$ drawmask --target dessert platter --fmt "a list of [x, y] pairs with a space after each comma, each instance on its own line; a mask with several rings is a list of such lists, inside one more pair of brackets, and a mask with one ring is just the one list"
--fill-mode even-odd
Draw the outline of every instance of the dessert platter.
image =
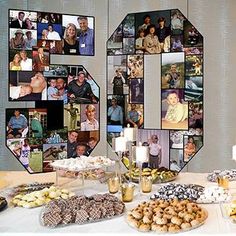
[[129, 225], [139, 231], [147, 232], [148, 231], [153, 231], [157, 233], [175, 233], [182, 232], [194, 229], [202, 225], [205, 221], [208, 215], [207, 211], [198, 205], [187, 200], [181, 200], [174, 199], [170, 200], [152, 200], [148, 202], [142, 202], [136, 207], [131, 210], [127, 213], [126, 220]]
[[167, 200], [176, 198], [180, 200], [189, 200], [194, 202], [206, 204], [213, 203], [218, 203], [228, 201], [231, 197], [230, 193], [226, 190], [221, 187], [215, 186], [204, 187], [200, 185], [190, 184], [184, 184], [170, 183], [162, 186], [157, 190], [158, 191], [149, 198], [154, 199], [162, 199]]
[[204, 187], [200, 185], [192, 184], [183, 184], [171, 183], [167, 183], [159, 188], [156, 193], [151, 196], [150, 198], [153, 199], [162, 199], [167, 200], [176, 198], [180, 200], [184, 200], [187, 199], [192, 201], [196, 201], [204, 191]]
[[124, 203], [117, 198], [113, 195], [107, 193], [105, 194], [96, 194], [89, 197], [84, 195], [78, 196], [74, 196], [67, 199], [60, 199], [49, 202], [44, 208], [40, 216], [41, 220], [41, 224], [44, 226], [51, 227], [63, 226], [71, 224], [83, 224], [96, 222], [105, 220], [120, 216], [124, 213], [125, 207]]
[[181, 200], [189, 200], [195, 202], [204, 204], [217, 203], [224, 202], [228, 201], [231, 197], [230, 193], [226, 190], [221, 187], [215, 186], [204, 187], [199, 185], [191, 184], [184, 184], [171, 183], [164, 185], [159, 188], [156, 193], [151, 196], [150, 199], [162, 199], [166, 200], [175, 199], [175, 198]]
[[205, 188], [203, 192], [200, 196], [196, 201], [198, 203], [208, 204], [213, 203], [217, 203], [226, 202], [230, 200], [231, 199], [231, 195], [228, 191], [221, 187], [215, 186], [214, 186], [205, 187]]
[[236, 169], [233, 169], [229, 170], [222, 170], [224, 171], [219, 170], [215, 170], [211, 173], [209, 173], [207, 177], [208, 181], [215, 182], [217, 182], [217, 178], [220, 176], [220, 177], [224, 177], [228, 178], [229, 181], [233, 181], [236, 180]]
[[112, 166], [116, 163], [115, 162], [104, 156], [93, 156], [95, 157], [89, 156], [90, 157], [84, 156], [82, 156], [78, 158], [72, 158], [60, 160], [57, 160], [51, 163], [51, 165], [55, 168], [53, 169], [58, 169], [70, 171], [82, 171], [86, 170], [97, 169]]
[[61, 189], [54, 186], [49, 187], [51, 188], [44, 188], [41, 190], [37, 191], [33, 191], [30, 193], [22, 193], [17, 195], [13, 197], [10, 203], [10, 205], [15, 206], [13, 207], [19, 206], [17, 207], [31, 208], [38, 207], [43, 205], [49, 202], [54, 199], [67, 199], [70, 197], [74, 196], [75, 194], [66, 189]]
[[[153, 183], [164, 183], [172, 181], [176, 179], [178, 175], [178, 172], [170, 170], [164, 167], [160, 167], [162, 168], [156, 169], [144, 168], [142, 171], [142, 176], [151, 176], [153, 180]], [[136, 168], [132, 168], [131, 173], [131, 178], [132, 182], [138, 183], [139, 181], [140, 175], [140, 171], [138, 167], [134, 167]], [[130, 178], [130, 174], [128, 171], [125, 175], [126, 179], [128, 179]]]
[[44, 182], [46, 183], [32, 182], [34, 183], [23, 184], [15, 186], [14, 187], [5, 189], [3, 192], [5, 194], [9, 197], [13, 197], [20, 194], [25, 194], [30, 193], [32, 192], [41, 190], [45, 188], [48, 188], [54, 184], [54, 182]]

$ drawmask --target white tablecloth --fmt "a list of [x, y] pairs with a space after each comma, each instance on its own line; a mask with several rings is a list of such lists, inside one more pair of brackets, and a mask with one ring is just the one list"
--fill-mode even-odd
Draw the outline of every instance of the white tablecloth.
[[[42, 208], [26, 209], [17, 207], [15, 208], [9, 208], [0, 213], [0, 235], [12, 235], [18, 233], [31, 233], [42, 233], [47, 235], [52, 233], [72, 234], [74, 233], [79, 234], [102, 234], [106, 233], [125, 234], [143, 234], [128, 226], [123, 216], [106, 221], [83, 225], [72, 225], [64, 227], [60, 227], [53, 229], [47, 228], [40, 225], [39, 216]], [[194, 235], [225, 234], [230, 235], [228, 234], [236, 235], [236, 224], [234, 224], [229, 220], [222, 217], [219, 204], [207, 204], [202, 205], [208, 212], [208, 217], [204, 225], [194, 230], [177, 234], [180, 235]], [[42, 175], [30, 175], [25, 172], [0, 172], [0, 191], [4, 191], [3, 186], [7, 187], [19, 184], [32, 182], [35, 181], [55, 181], [55, 173], [49, 173]], [[90, 195], [96, 193], [103, 193], [107, 191], [107, 186], [96, 181], [86, 181], [83, 189], [79, 187], [80, 181], [78, 180], [66, 185], [74, 189], [77, 194], [83, 194]], [[182, 183], [190, 183], [199, 184], [204, 186], [215, 185], [215, 183], [211, 183], [206, 180], [207, 174], [191, 173], [181, 173], [178, 177], [175, 182]], [[134, 207], [143, 200], [148, 200], [149, 196], [161, 185], [155, 185], [151, 194], [140, 194], [137, 186], [137, 190], [134, 201], [126, 204], [126, 208], [130, 209]], [[230, 182], [230, 188], [236, 188], [236, 182]], [[59, 180], [59, 184], [63, 181], [67, 181], [67, 179]]]

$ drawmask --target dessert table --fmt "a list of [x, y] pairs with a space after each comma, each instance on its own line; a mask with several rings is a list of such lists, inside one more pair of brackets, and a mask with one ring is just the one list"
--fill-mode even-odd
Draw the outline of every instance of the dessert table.
[[[76, 233], [83, 234], [103, 234], [107, 233], [122, 234], [144, 234], [130, 227], [126, 222], [124, 216], [117, 217], [109, 220], [82, 225], [69, 225], [64, 227], [52, 228], [43, 227], [40, 223], [40, 214], [42, 210], [42, 207], [27, 209], [18, 207], [12, 208], [10, 207], [0, 213], [0, 235], [12, 235], [20, 233], [30, 233], [31, 236], [33, 233], [52, 234], [72, 234]], [[236, 235], [236, 224], [234, 224], [229, 220], [223, 218], [221, 212], [219, 204], [201, 204], [208, 212], [208, 217], [203, 225], [193, 230], [177, 234], [179, 235], [200, 235], [219, 234]], [[31, 175], [23, 171], [2, 171], [0, 174], [0, 195], [4, 195], [7, 191], [4, 189], [24, 183], [39, 182], [48, 182], [55, 181], [56, 176], [56, 172], [41, 174], [37, 174]], [[90, 195], [97, 193], [103, 193], [107, 192], [107, 185], [95, 180], [85, 180], [85, 184], [83, 187], [80, 180], [71, 181], [71, 179], [64, 178], [60, 178], [60, 184], [62, 184], [79, 195], [81, 194]], [[185, 184], [197, 184], [205, 186], [211, 186], [217, 184], [207, 181], [207, 173], [180, 173], [177, 179], [173, 182]], [[139, 193], [138, 186], [136, 188], [134, 200], [130, 203], [126, 203], [126, 210], [132, 209], [133, 207], [137, 206], [139, 202], [146, 200], [160, 187], [160, 184], [154, 184], [152, 193], [144, 194]], [[236, 189], [236, 181], [232, 181], [229, 185], [230, 189]], [[156, 233], [149, 232], [146, 234], [154, 234]], [[116, 196], [120, 197], [118, 193]]]

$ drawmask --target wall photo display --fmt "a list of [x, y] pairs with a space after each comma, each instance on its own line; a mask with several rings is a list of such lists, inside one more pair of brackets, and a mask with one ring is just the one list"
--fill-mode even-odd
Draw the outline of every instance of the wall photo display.
[[[12, 100], [16, 100], [35, 101], [35, 108], [20, 108], [6, 109], [6, 145], [17, 159], [29, 173], [39, 173], [53, 171], [51, 164], [54, 160], [79, 157], [83, 155], [88, 156], [93, 151], [100, 139], [100, 88], [92, 77], [83, 66], [50, 64], [48, 70], [40, 72], [26, 71], [11, 71], [10, 90], [9, 94]], [[43, 86], [45, 92], [40, 93], [39, 97], [37, 93], [32, 93], [32, 87]]]
[[[203, 36], [178, 9], [167, 10], [155, 11], [128, 14], [114, 31], [107, 42], [107, 96], [108, 102], [107, 125], [107, 140], [110, 145], [112, 137], [118, 137], [123, 130], [128, 124], [132, 127], [138, 127], [140, 135], [146, 137], [139, 140], [143, 146], [149, 146], [150, 156], [151, 160], [153, 155], [151, 154], [152, 142], [158, 147], [163, 147], [158, 149], [160, 153], [155, 156], [162, 156], [160, 165], [169, 169], [179, 171], [184, 167], [203, 145], [203, 82], [204, 74], [203, 65], [204, 61], [203, 54]], [[157, 104], [153, 101], [152, 109], [160, 109], [159, 122], [161, 129], [151, 130], [146, 128], [144, 122], [145, 99], [148, 95], [144, 93], [145, 89], [145, 59], [146, 55], [154, 55], [160, 53], [161, 69], [160, 75], [155, 74], [156, 82], [160, 84], [160, 98], [161, 104]], [[145, 165], [152, 168], [152, 160]], [[194, 151], [190, 152], [190, 146], [195, 146]], [[111, 118], [115, 120], [120, 122], [111, 122]], [[123, 157], [127, 157], [127, 153], [124, 153]], [[123, 163], [127, 166], [124, 158]], [[167, 142], [169, 145], [162, 144]]]

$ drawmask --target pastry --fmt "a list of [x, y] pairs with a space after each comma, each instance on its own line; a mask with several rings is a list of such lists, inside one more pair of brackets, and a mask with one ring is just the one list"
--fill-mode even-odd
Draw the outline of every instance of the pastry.
[[149, 215], [144, 215], [142, 221], [146, 224], [151, 224], [152, 222], [152, 215], [148, 216]]
[[176, 233], [180, 231], [180, 227], [178, 225], [174, 224], [170, 224], [168, 228], [168, 232], [175, 233]]
[[136, 211], [132, 211], [132, 214], [135, 219], [140, 220], [143, 216], [143, 214], [141, 210], [134, 210]]
[[163, 218], [165, 217], [161, 218], [157, 218], [155, 219], [155, 223], [159, 225], [164, 225], [168, 223], [167, 218]]
[[200, 223], [200, 221], [195, 219], [196, 220], [192, 220], [190, 223], [192, 227], [195, 227], [199, 225]]
[[185, 230], [191, 228], [191, 224], [186, 222], [187, 223], [182, 223], [181, 226], [181, 228]]
[[186, 222], [191, 222], [194, 218], [193, 214], [187, 213], [187, 214], [183, 216], [185, 217], [183, 217]]
[[151, 227], [150, 224], [141, 223], [139, 226], [139, 230], [145, 232], [150, 231]]
[[171, 218], [171, 223], [178, 225], [181, 225], [183, 221], [182, 220], [182, 219], [176, 216], [175, 216]]
[[162, 233], [164, 233], [168, 231], [168, 229], [167, 225], [159, 225], [155, 223], [154, 222], [151, 226], [152, 231]]

